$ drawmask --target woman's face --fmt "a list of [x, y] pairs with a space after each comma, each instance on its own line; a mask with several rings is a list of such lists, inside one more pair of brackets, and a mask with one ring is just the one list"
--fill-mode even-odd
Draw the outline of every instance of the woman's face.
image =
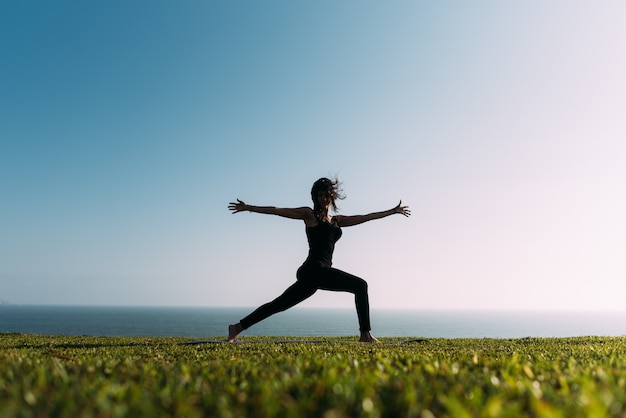
[[321, 190], [317, 192], [317, 197], [316, 195], [317, 202], [320, 207], [328, 208], [331, 202], [331, 194], [327, 191]]

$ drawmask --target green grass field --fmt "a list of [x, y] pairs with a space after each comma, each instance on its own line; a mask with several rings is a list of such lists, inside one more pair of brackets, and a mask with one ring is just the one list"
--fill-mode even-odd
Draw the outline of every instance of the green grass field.
[[382, 339], [386, 344], [364, 344], [344, 338], [327, 338], [318, 343], [268, 343], [252, 337], [244, 338], [245, 344], [182, 345], [186, 338], [82, 337], [0, 334], [0, 417], [157, 417], [162, 416], [193, 417], [462, 417], [499, 416], [577, 417], [626, 416], [626, 338], [585, 337], [566, 339], [429, 339], [402, 344], [393, 339]]

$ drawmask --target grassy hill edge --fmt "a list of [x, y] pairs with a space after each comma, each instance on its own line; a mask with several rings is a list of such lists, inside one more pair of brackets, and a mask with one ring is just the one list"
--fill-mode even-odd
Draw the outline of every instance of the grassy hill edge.
[[[0, 334], [0, 416], [67, 417], [177, 416], [194, 417], [210, 416], [335, 417], [368, 416], [372, 417], [493, 416], [626, 416], [626, 337], [485, 339], [382, 338], [384, 344], [364, 344], [345, 337], [305, 338], [314, 342], [264, 342], [271, 337], [247, 337], [243, 340], [253, 344], [213, 344], [185, 345], [191, 338], [155, 337], [127, 337], [55, 336], [19, 334]], [[280, 340], [302, 338], [276, 337]]]

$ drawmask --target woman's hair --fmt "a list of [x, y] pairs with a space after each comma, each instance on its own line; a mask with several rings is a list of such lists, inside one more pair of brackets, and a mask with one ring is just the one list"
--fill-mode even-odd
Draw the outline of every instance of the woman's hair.
[[313, 201], [314, 206], [313, 210], [318, 218], [322, 209], [317, 202], [317, 195], [319, 191], [324, 191], [328, 193], [331, 201], [330, 205], [333, 211], [337, 212], [338, 208], [336, 204], [336, 200], [345, 198], [340, 187], [341, 183], [336, 176], [333, 180], [326, 178], [321, 178], [314, 182], [311, 191], [311, 197]]

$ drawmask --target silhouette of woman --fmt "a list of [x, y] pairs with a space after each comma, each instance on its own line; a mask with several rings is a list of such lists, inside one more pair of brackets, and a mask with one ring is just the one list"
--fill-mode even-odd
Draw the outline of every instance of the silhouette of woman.
[[409, 206], [402, 206], [401, 202], [393, 208], [385, 211], [371, 213], [364, 215], [347, 216], [337, 214], [333, 217], [329, 213], [329, 208], [337, 212], [336, 199], [343, 199], [339, 187], [339, 181], [321, 178], [312, 185], [311, 194], [314, 207], [286, 208], [251, 206], [240, 200], [230, 203], [228, 208], [234, 213], [245, 211], [282, 216], [287, 218], [304, 220], [309, 247], [308, 256], [296, 273], [297, 281], [274, 300], [261, 306], [237, 323], [229, 325], [228, 341], [233, 343], [242, 331], [274, 314], [292, 307], [313, 295], [319, 289], [354, 293], [359, 325], [361, 342], [379, 342], [371, 333], [369, 311], [368, 288], [365, 280], [332, 267], [332, 257], [335, 244], [342, 234], [341, 228], [357, 225], [371, 220], [383, 218], [395, 214], [410, 216]]

